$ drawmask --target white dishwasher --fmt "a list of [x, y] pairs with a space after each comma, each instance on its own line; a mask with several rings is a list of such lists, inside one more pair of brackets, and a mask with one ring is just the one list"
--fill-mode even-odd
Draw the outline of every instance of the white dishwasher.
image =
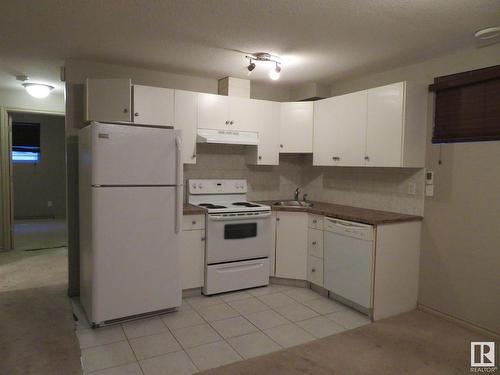
[[368, 309], [372, 309], [373, 258], [374, 254], [374, 228], [370, 225], [325, 217], [324, 226], [324, 287], [335, 294]]

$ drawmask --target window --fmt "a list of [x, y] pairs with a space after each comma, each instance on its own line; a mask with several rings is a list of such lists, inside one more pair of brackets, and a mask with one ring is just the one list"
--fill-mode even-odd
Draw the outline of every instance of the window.
[[432, 143], [470, 142], [500, 140], [500, 65], [436, 78], [429, 89], [436, 92], [435, 109], [435, 120]]
[[18, 163], [37, 163], [40, 158], [40, 123], [34, 123], [12, 122], [12, 161]]

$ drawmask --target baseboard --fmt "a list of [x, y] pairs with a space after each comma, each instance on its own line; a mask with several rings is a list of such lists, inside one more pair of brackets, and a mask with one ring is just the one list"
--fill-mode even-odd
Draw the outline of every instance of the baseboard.
[[308, 286], [308, 282], [304, 280], [291, 279], [285, 278], [275, 277], [271, 276], [270, 279], [270, 284], [274, 284], [288, 286], [300, 287], [307, 288]]
[[186, 289], [182, 290], [182, 298], [186, 298], [191, 297], [198, 296], [202, 295], [202, 289], [203, 288], [200, 287], [196, 288]]
[[500, 334], [497, 333], [485, 328], [479, 326], [469, 321], [458, 318], [430, 307], [422, 304], [418, 304], [417, 309], [422, 311], [439, 317], [454, 323], [460, 326], [471, 330], [482, 335], [496, 339], [500, 339]]

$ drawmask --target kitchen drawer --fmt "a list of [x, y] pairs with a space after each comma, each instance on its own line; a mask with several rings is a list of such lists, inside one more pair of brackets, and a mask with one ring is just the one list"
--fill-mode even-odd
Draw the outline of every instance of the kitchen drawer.
[[323, 257], [324, 250], [323, 249], [323, 231], [321, 230], [309, 228], [308, 231], [308, 255], [310, 256], [314, 256], [322, 259]]
[[205, 229], [205, 215], [184, 215], [183, 218], [183, 225], [182, 229], [185, 230], [196, 230]]
[[315, 228], [313, 229], [323, 230], [323, 216], [321, 215], [309, 214], [309, 225], [308, 223], [309, 228]]
[[313, 256], [309, 256], [308, 259], [308, 281], [312, 283], [322, 287], [323, 285], [323, 260], [315, 257]]

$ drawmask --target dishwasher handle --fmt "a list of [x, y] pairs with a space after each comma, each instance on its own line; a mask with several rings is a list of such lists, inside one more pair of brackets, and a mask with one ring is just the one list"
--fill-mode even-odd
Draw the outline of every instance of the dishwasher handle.
[[369, 228], [372, 226], [371, 225], [359, 223], [345, 221], [329, 217], [326, 217], [326, 220], [330, 222], [335, 225], [346, 228]]

